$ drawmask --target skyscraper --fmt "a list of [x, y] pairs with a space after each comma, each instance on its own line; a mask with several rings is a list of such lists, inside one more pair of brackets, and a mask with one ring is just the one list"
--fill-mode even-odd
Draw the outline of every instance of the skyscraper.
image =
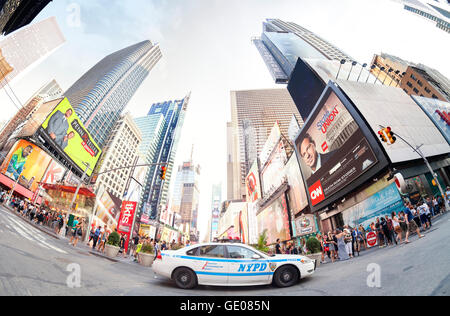
[[2, 80], [1, 87], [5, 86], [7, 81], [9, 83], [19, 80], [25, 74], [44, 60], [65, 43], [66, 40], [59, 27], [55, 17], [51, 17], [44, 20], [22, 28], [0, 41], [0, 48], [5, 59], [14, 70], [6, 76], [6, 80]]
[[53, 0], [2, 0], [0, 3], [0, 33], [8, 34], [32, 22], [35, 17]]
[[198, 241], [198, 229], [197, 224], [198, 216], [199, 194], [200, 196], [199, 186], [200, 166], [194, 164], [191, 157], [190, 161], [184, 163], [178, 167], [178, 171], [176, 176], [172, 199], [172, 209], [181, 216], [181, 228], [183, 232], [190, 235], [191, 241]]
[[289, 125], [290, 127], [293, 115], [302, 127], [303, 121], [291, 97], [286, 89], [264, 89], [262, 90], [231, 91], [231, 114], [232, 122], [227, 124], [228, 150], [228, 169], [227, 176], [228, 180], [227, 190], [227, 200], [242, 199], [245, 197], [245, 178], [253, 163], [260, 153], [275, 123], [278, 122], [283, 134], [288, 135]]
[[168, 202], [168, 192], [176, 153], [185, 115], [190, 97], [189, 93], [184, 99], [180, 100], [168, 101], [160, 103], [156, 103], [152, 105], [147, 116], [160, 118], [161, 114], [165, 120], [162, 128], [161, 135], [157, 140], [157, 147], [154, 156], [153, 163], [167, 163], [167, 168], [165, 180], [163, 181], [159, 178], [160, 170], [160, 166], [152, 166], [148, 173], [141, 206], [141, 216], [148, 217], [154, 220], [158, 220], [160, 214], [161, 208], [166, 206]]
[[263, 32], [260, 38], [254, 38], [253, 42], [258, 49], [276, 83], [287, 83], [297, 62], [298, 58], [306, 58], [332, 60], [341, 60], [354, 61], [351, 57], [327, 41], [310, 31], [292, 22], [287, 22], [277, 19], [267, 19], [263, 24]]
[[56, 80], [52, 80], [39, 89], [25, 104], [8, 122], [0, 133], [0, 147], [1, 149], [8, 138], [16, 129], [20, 125], [38, 109], [44, 103], [49, 102], [58, 98], [62, 96], [62, 90]]
[[[100, 173], [117, 168], [131, 166], [139, 154], [139, 149], [142, 139], [141, 132], [128, 112], [120, 118], [115, 125], [113, 130], [103, 150], [103, 155], [96, 168], [98, 173]], [[125, 192], [128, 179], [131, 175], [132, 167], [102, 174], [98, 176], [96, 183], [97, 188], [102, 184], [109, 193], [117, 197], [122, 198]]]
[[404, 9], [408, 11], [418, 15], [436, 24], [436, 28], [437, 27], [450, 34], [450, 12], [447, 0], [422, 1], [416, 0], [401, 0], [400, 2], [404, 5]]
[[107, 138], [123, 110], [139, 87], [162, 56], [160, 49], [158, 44], [154, 45], [147, 40], [123, 49], [107, 56], [94, 66], [67, 90], [65, 94], [79, 117], [90, 133], [97, 144], [101, 147], [105, 144]]

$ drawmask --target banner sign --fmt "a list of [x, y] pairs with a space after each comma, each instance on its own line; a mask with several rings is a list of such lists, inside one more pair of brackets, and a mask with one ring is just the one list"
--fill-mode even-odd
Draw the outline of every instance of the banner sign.
[[127, 252], [128, 248], [129, 241], [131, 236], [133, 222], [135, 211], [137, 206], [137, 202], [129, 201], [123, 201], [122, 204], [121, 213], [119, 218], [118, 227], [118, 233], [120, 234], [124, 234], [127, 236], [125, 244], [125, 250], [123, 251]]

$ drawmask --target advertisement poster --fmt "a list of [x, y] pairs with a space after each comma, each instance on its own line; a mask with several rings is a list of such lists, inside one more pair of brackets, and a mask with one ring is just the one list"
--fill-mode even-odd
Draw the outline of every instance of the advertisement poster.
[[296, 236], [302, 236], [310, 234], [318, 232], [317, 231], [316, 222], [313, 214], [307, 214], [307, 215], [303, 215], [298, 218], [295, 219]]
[[100, 225], [107, 225], [109, 230], [113, 231], [117, 226], [119, 211], [109, 194], [106, 190], [103, 190], [103, 193], [97, 196], [97, 208], [95, 212], [97, 221], [100, 221]]
[[87, 172], [87, 176], [91, 176], [94, 169], [100, 156], [101, 151], [81, 122], [66, 97], [57, 106], [44, 122], [39, 130], [41, 136], [55, 147], [66, 153], [69, 158], [79, 167], [84, 171], [87, 167], [83, 163], [89, 163], [90, 168]]
[[287, 157], [283, 142], [281, 140], [276, 146], [271, 156], [267, 161], [267, 163], [261, 173], [262, 180], [263, 194], [265, 196], [267, 196], [282, 184], [284, 180], [284, 168], [287, 161]]
[[274, 244], [278, 238], [282, 241], [289, 240], [291, 239], [289, 218], [286, 199], [284, 194], [257, 215], [258, 235], [262, 234], [265, 229], [267, 233], [267, 240], [268, 244]]
[[248, 202], [254, 202], [261, 198], [261, 190], [259, 174], [258, 165], [256, 160], [255, 160], [246, 178], [247, 201]]
[[301, 173], [297, 157], [295, 152], [294, 152], [286, 165], [285, 165], [283, 174], [285, 174], [288, 180], [289, 188], [288, 193], [289, 201], [289, 205], [291, 212], [291, 214], [295, 215], [302, 211], [306, 207], [308, 206], [308, 202], [307, 195], [305, 187]]
[[54, 160], [52, 160], [47, 169], [44, 176], [41, 181], [42, 183], [51, 184], [58, 184], [63, 182], [63, 178], [66, 172], [66, 168], [65, 168]]
[[49, 164], [52, 159], [48, 154], [35, 145], [25, 140], [18, 140], [12, 148], [1, 166], [1, 170], [0, 172], [14, 181], [18, 180], [18, 184], [33, 192], [37, 190], [38, 184], [41, 180]]
[[123, 201], [120, 216], [119, 218], [117, 230], [119, 234], [124, 234], [126, 235], [125, 252], [127, 252], [130, 238], [131, 236], [133, 221], [137, 203], [132, 201]]
[[377, 158], [360, 128], [349, 112], [335, 93], [331, 93], [322, 107], [317, 108], [304, 128], [295, 142], [296, 149], [300, 155], [299, 159], [302, 173], [305, 178], [312, 206], [316, 205], [330, 197], [366, 172], [377, 163]]
[[376, 222], [376, 218], [387, 215], [390, 217], [392, 212], [401, 212], [404, 208], [402, 199], [395, 184], [395, 182], [387, 187], [371, 196], [358, 204], [342, 212], [344, 222], [352, 227], [362, 225], [367, 230], [372, 222]]

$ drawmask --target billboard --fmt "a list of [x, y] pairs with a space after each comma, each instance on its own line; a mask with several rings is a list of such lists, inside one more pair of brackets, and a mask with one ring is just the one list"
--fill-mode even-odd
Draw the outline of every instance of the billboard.
[[264, 196], [268, 196], [283, 183], [285, 174], [284, 176], [283, 172], [284, 168], [287, 161], [287, 156], [285, 148], [283, 142], [279, 141], [268, 160], [267, 160], [266, 164], [261, 172], [262, 184], [262, 190]]
[[87, 168], [83, 163], [88, 163], [90, 167], [87, 171], [87, 175], [91, 176], [99, 158], [101, 153], [100, 149], [87, 131], [70, 104], [67, 98], [64, 98], [50, 114], [39, 129], [39, 135], [42, 137], [54, 147], [64, 153], [83, 171]]
[[308, 206], [308, 200], [305, 187], [301, 173], [299, 164], [295, 151], [284, 168], [283, 174], [285, 174], [287, 178], [289, 186], [288, 194], [289, 202], [289, 207], [291, 212], [294, 216], [303, 210], [304, 208]]
[[58, 163], [56, 161], [52, 160], [49, 165], [41, 181], [42, 183], [53, 184], [62, 184], [64, 176], [67, 170], [67, 169]]
[[[334, 84], [330, 83], [309, 118], [307, 122], [295, 141], [295, 145], [302, 173], [313, 210], [317, 210], [332, 202], [330, 199], [345, 195], [350, 191], [349, 184], [360, 185], [354, 181], [367, 172], [369, 177], [375, 175], [368, 172], [379, 163], [379, 157], [375, 153], [372, 146], [378, 146], [372, 134], [370, 142], [367, 136], [371, 134], [350, 103]], [[354, 117], [358, 117], [359, 124]], [[384, 158], [385, 166], [388, 164]], [[364, 126], [364, 131], [359, 125]], [[345, 187], [348, 191], [342, 191]]]
[[119, 209], [114, 202], [107, 191], [103, 188], [101, 194], [97, 194], [96, 209], [93, 213], [97, 216], [95, 217], [101, 222], [96, 225], [104, 225], [106, 224], [111, 231], [117, 227], [118, 218], [120, 214]]
[[1, 166], [0, 172], [14, 181], [18, 181], [20, 185], [33, 192], [37, 190], [38, 184], [43, 177], [49, 164], [52, 160], [50, 156], [44, 151], [35, 145], [25, 140], [22, 139], [17, 141], [6, 157]]
[[278, 238], [282, 241], [290, 240], [291, 239], [289, 218], [286, 199], [285, 194], [283, 194], [278, 198], [271, 204], [263, 210], [258, 213], [257, 217], [258, 235], [262, 234], [266, 229], [267, 235], [267, 244], [274, 244]]
[[247, 199], [246, 197], [247, 202], [254, 202], [261, 198], [261, 187], [260, 182], [258, 165], [257, 160], [255, 160], [247, 176], [245, 181], [246, 183], [246, 193]]
[[127, 252], [129, 243], [131, 237], [133, 221], [134, 221], [135, 209], [136, 211], [137, 204], [136, 202], [128, 201], [123, 201], [122, 204], [121, 211], [117, 227], [117, 230], [119, 234], [124, 234], [127, 236], [125, 244], [125, 252]]
[[404, 210], [404, 205], [395, 183], [394, 183], [378, 192], [361, 202], [349, 208], [342, 213], [344, 222], [352, 227], [355, 227], [361, 225], [366, 229], [368, 229], [371, 223], [376, 221], [376, 217], [383, 217], [387, 214], [390, 218], [392, 211], [397, 213]]

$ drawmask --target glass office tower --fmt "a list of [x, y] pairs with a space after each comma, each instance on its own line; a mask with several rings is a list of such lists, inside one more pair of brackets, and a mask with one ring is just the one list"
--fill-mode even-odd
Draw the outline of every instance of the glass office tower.
[[298, 58], [322, 59], [327, 60], [341, 60], [354, 61], [351, 57], [327, 41], [318, 36], [312, 32], [292, 22], [287, 22], [277, 19], [267, 19], [263, 24], [263, 32], [260, 38], [254, 38], [253, 42], [259, 51], [274, 79], [276, 83], [287, 83], [296, 65]]
[[98, 63], [79, 79], [65, 94], [74, 108], [77, 114], [90, 133], [97, 144], [102, 147], [105, 143], [114, 126], [115, 122], [119, 119], [122, 112], [136, 91], [162, 56], [159, 45], [154, 45], [147, 40], [116, 52], [106, 57]]
[[148, 173], [141, 206], [141, 216], [154, 220], [158, 220], [162, 206], [166, 206], [168, 202], [168, 192], [175, 158], [182, 127], [184, 122], [185, 115], [190, 98], [190, 94], [181, 100], [168, 101], [160, 103], [156, 103], [152, 105], [147, 116], [152, 117], [159, 117], [162, 115], [164, 119], [161, 135], [158, 140], [156, 151], [154, 156], [153, 163], [167, 163], [166, 179], [163, 182], [160, 178], [160, 166], [155, 166], [151, 167]]

